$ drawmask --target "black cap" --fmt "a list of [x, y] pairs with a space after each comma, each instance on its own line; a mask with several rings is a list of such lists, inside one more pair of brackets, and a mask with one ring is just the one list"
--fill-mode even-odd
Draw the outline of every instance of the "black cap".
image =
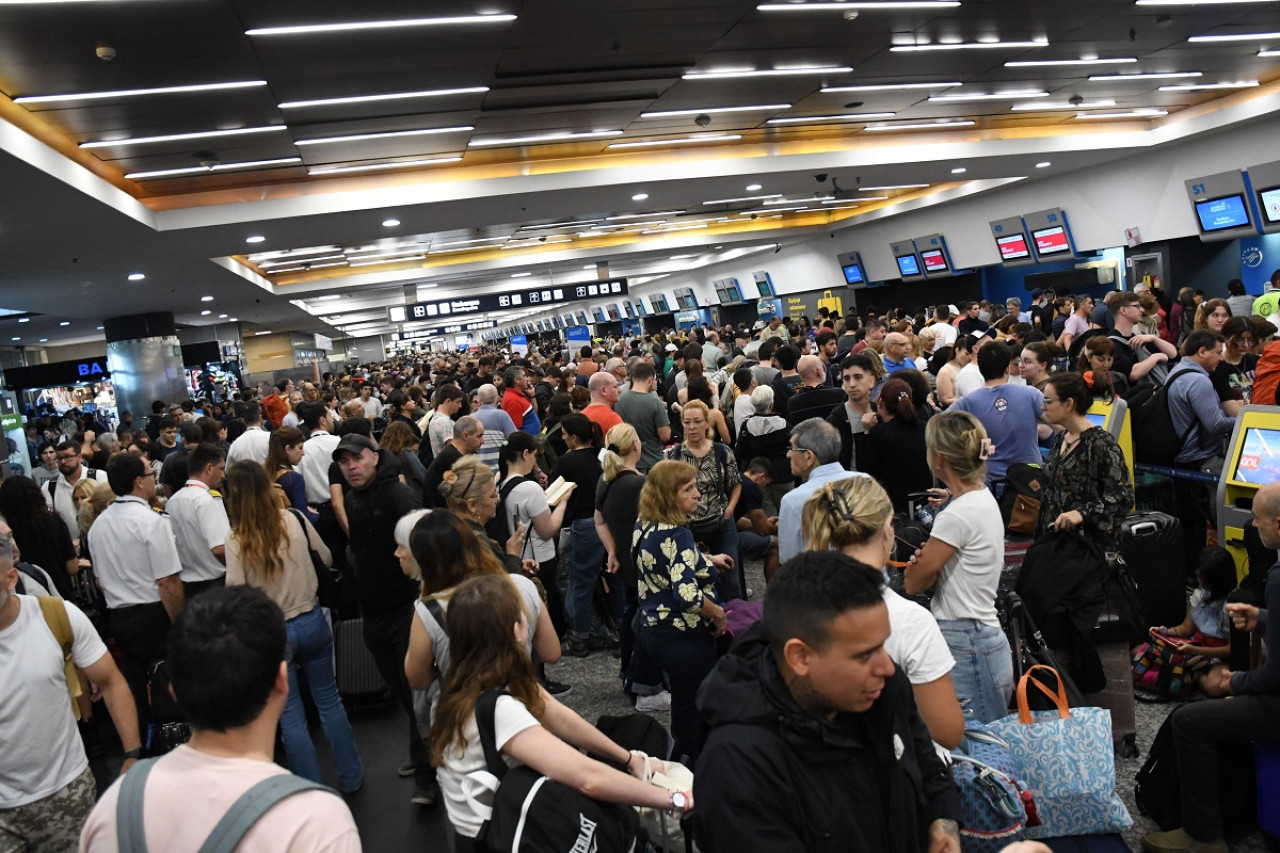
[[344, 436], [331, 454], [335, 460], [343, 453], [361, 454], [365, 449], [376, 452], [377, 448], [373, 441], [369, 437], [359, 434], [349, 434]]

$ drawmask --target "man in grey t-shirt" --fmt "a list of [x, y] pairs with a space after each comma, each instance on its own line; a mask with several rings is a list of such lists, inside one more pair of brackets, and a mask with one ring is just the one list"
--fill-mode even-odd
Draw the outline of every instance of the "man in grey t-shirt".
[[654, 393], [656, 382], [656, 371], [651, 362], [643, 360], [637, 362], [632, 369], [630, 390], [622, 394], [614, 407], [615, 413], [635, 428], [642, 445], [642, 455], [638, 467], [642, 473], [646, 472], [662, 458], [663, 447], [671, 438], [670, 422], [665, 405]]

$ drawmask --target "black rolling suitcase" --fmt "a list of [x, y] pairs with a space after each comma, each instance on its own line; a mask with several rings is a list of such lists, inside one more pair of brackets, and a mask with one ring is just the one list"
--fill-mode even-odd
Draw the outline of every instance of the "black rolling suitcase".
[[335, 659], [336, 681], [339, 694], [344, 700], [362, 702], [385, 700], [389, 691], [363, 638], [363, 620], [358, 618], [335, 622], [333, 626]]
[[1137, 585], [1137, 596], [1146, 620], [1150, 625], [1179, 625], [1186, 618], [1187, 598], [1181, 523], [1176, 517], [1160, 512], [1141, 512], [1130, 515], [1121, 524], [1120, 550], [1129, 574]]

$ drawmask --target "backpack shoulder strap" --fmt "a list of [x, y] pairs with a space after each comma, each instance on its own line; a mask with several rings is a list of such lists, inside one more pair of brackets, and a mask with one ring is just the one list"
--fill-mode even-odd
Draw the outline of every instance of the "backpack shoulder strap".
[[475, 711], [477, 726], [489, 773], [500, 780], [506, 775], [507, 767], [496, 744], [496, 703], [501, 696], [510, 694], [506, 691], [491, 690], [482, 694], [476, 704]]
[[[1168, 400], [1173, 385], [1176, 380], [1181, 377], [1194, 372], [1191, 368], [1173, 373], [1166, 379], [1164, 386], [1166, 398], [1166, 407], [1168, 404]], [[1186, 429], [1179, 437], [1179, 453], [1187, 439], [1198, 426], [1198, 419], [1192, 410], [1189, 424]]]
[[144, 792], [147, 778], [157, 759], [153, 758], [136, 762], [120, 783], [116, 809], [117, 843], [118, 850], [127, 850], [133, 853], [147, 853], [143, 807]]
[[333, 791], [327, 787], [291, 774], [282, 774], [272, 776], [253, 785], [237, 800], [218, 822], [200, 849], [198, 853], [234, 853], [242, 838], [266, 812], [285, 799], [308, 790]]
[[57, 478], [53, 477], [47, 483], [47, 487], [51, 501], [56, 502], [56, 488]]
[[43, 618], [60, 647], [63, 658], [63, 670], [73, 714], [76, 720], [80, 720], [81, 716], [80, 708], [76, 700], [83, 692], [72, 655], [74, 636], [64, 601], [60, 598], [52, 596], [39, 596], [38, 599]]
[[423, 601], [424, 606], [446, 636], [449, 634], [445, 618], [445, 613], [438, 599], [433, 598], [429, 598]]

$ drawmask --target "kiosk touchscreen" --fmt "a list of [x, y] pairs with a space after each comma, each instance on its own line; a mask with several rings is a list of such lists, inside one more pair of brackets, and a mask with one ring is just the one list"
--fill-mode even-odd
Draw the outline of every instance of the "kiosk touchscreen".
[[1118, 397], [1109, 401], [1102, 399], [1095, 400], [1086, 414], [1087, 419], [1092, 423], [1101, 427], [1111, 434], [1121, 448], [1130, 477], [1130, 482], [1134, 482], [1134, 462], [1133, 441], [1130, 418], [1128, 416], [1126, 400]]
[[1238, 579], [1242, 579], [1251, 571], [1245, 544], [1245, 533], [1252, 521], [1252, 504], [1255, 494], [1262, 485], [1280, 479], [1280, 406], [1246, 406], [1237, 416], [1220, 476], [1217, 490], [1218, 540], [1231, 553], [1236, 563]]

